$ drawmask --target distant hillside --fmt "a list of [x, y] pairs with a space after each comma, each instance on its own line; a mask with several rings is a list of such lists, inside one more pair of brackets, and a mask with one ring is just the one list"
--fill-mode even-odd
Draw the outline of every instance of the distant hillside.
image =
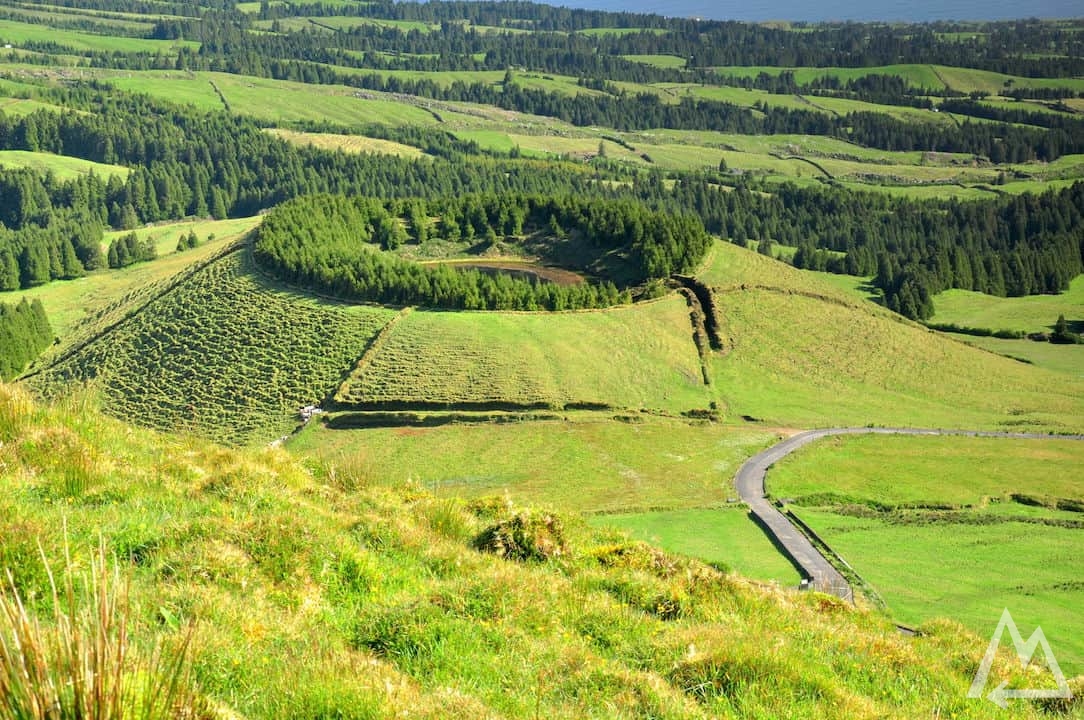
[[[179, 640], [192, 625], [189, 683], [213, 717], [358, 719], [409, 715], [426, 718], [687, 718], [792, 717], [796, 718], [1041, 717], [1031, 703], [1012, 703], [1007, 711], [965, 696], [987, 642], [948, 622], [930, 623], [920, 637], [904, 637], [882, 617], [819, 594], [781, 591], [538, 510], [508, 507], [505, 501], [441, 500], [415, 490], [349, 488], [315, 477], [280, 451], [240, 452], [143, 431], [105, 419], [76, 399], [63, 409], [35, 406], [20, 389], [0, 384], [0, 511], [0, 567], [11, 572], [16, 590], [26, 599], [49, 593], [38, 546], [63, 578], [65, 541], [74, 567], [84, 568], [100, 537], [130, 588], [132, 646]], [[1024, 681], [1007, 655], [993, 677]]]

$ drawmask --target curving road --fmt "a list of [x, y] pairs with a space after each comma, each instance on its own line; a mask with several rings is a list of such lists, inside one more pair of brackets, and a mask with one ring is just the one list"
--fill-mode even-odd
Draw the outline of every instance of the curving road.
[[1033, 433], [897, 428], [831, 428], [803, 432], [783, 440], [749, 459], [739, 470], [734, 479], [737, 491], [752, 513], [785, 552], [798, 565], [808, 582], [818, 589], [851, 599], [852, 592], [848, 582], [839, 572], [788, 519], [766, 498], [765, 477], [769, 468], [783, 458], [810, 443], [829, 436], [855, 434], [911, 435], [988, 437], [1026, 439], [1055, 439], [1084, 440], [1084, 435], [1054, 435]]

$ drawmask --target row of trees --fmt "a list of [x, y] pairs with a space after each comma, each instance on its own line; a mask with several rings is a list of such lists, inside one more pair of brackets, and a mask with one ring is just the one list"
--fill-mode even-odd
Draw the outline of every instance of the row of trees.
[[155, 242], [150, 238], [141, 241], [134, 231], [116, 239], [110, 242], [107, 254], [107, 260], [109, 268], [122, 268], [140, 262], [153, 260], [157, 258], [157, 250]]
[[31, 302], [24, 298], [17, 304], [0, 303], [0, 380], [10, 379], [16, 376], [53, 341], [53, 333], [42, 303], [37, 299]]
[[259, 230], [254, 253], [259, 264], [284, 280], [345, 298], [399, 305], [416, 305], [462, 309], [515, 310], [559, 310], [600, 307], [630, 300], [629, 290], [619, 291], [612, 280], [563, 286], [442, 265], [421, 265], [373, 248], [393, 249], [406, 241], [417, 242], [433, 236], [448, 240], [553, 232], [577, 245], [575, 256], [598, 258], [615, 252], [626, 257], [631, 273], [621, 279], [636, 284], [695, 269], [711, 242], [698, 221], [685, 214], [650, 213], [636, 203], [581, 199], [491, 195], [430, 201], [386, 202], [372, 198], [321, 195], [300, 198], [280, 205], [267, 216]]

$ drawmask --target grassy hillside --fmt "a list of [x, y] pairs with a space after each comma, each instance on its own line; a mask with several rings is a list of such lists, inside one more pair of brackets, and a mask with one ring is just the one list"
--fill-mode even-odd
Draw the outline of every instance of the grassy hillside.
[[390, 403], [459, 405], [475, 403], [563, 406], [581, 404], [683, 411], [708, 406], [709, 398], [703, 379], [684, 300], [676, 295], [657, 302], [599, 312], [543, 313], [452, 313], [417, 311], [404, 316], [376, 350], [353, 372], [336, 397], [340, 403], [358, 408]]
[[58, 180], [66, 180], [88, 174], [92, 172], [105, 179], [114, 174], [125, 179], [129, 172], [128, 168], [115, 165], [103, 164], [77, 158], [45, 153], [16, 150], [0, 150], [0, 167], [17, 168], [28, 168], [43, 173], [52, 172]]
[[[439, 500], [421, 491], [339, 486], [316, 480], [280, 451], [238, 452], [127, 428], [75, 403], [60, 411], [34, 407], [19, 390], [0, 385], [0, 455], [7, 469], [0, 477], [0, 564], [12, 571], [16, 590], [27, 599], [48, 593], [37, 545], [62, 577], [65, 536], [75, 567], [83, 567], [100, 536], [130, 590], [132, 644], [178, 640], [193, 626], [190, 686], [218, 716], [375, 718], [409, 714], [416, 717], [687, 718], [723, 717], [904, 718], [927, 716], [985, 718], [1038, 717], [1032, 704], [1014, 703], [1007, 712], [965, 695], [987, 641], [950, 623], [933, 623], [924, 637], [906, 638], [877, 614], [849, 608], [826, 596], [780, 592], [552, 515], [508, 508], [504, 503]], [[518, 522], [524, 561], [475, 549]], [[1026, 682], [1007, 656], [994, 677]], [[30, 613], [46, 612], [48, 603], [34, 601]]]
[[235, 443], [266, 442], [295, 426], [298, 407], [322, 400], [393, 312], [376, 308], [348, 308], [291, 295], [266, 284], [253, 274], [247, 251], [237, 251], [201, 269], [175, 287], [130, 311], [119, 310], [104, 331], [30, 381], [45, 394], [66, 394], [70, 383], [90, 383], [101, 393], [108, 412], [161, 429], [183, 429]]
[[747, 415], [773, 422], [807, 426], [864, 424], [987, 428], [1065, 432], [1080, 431], [1084, 425], [1084, 385], [1080, 381], [978, 350], [898, 319], [886, 311], [813, 274], [803, 273], [736, 247], [720, 244], [702, 276], [707, 283], [725, 288], [716, 295], [728, 352], [712, 361], [712, 378], [729, 415]]

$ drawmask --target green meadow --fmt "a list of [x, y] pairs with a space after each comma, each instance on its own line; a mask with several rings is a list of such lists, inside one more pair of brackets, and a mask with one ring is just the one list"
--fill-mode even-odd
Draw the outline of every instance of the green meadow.
[[1, 150], [0, 155], [0, 167], [19, 168], [27, 168], [43, 173], [53, 173], [58, 180], [65, 180], [93, 173], [104, 179], [114, 174], [126, 179], [129, 169], [115, 165], [103, 164], [77, 158], [46, 153], [17, 150]]

